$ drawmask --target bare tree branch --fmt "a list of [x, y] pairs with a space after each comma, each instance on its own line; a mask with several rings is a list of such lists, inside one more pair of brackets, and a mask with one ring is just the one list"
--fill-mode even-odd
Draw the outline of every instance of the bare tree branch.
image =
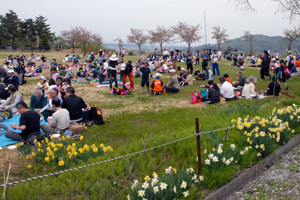
[[141, 54], [141, 45], [146, 43], [148, 39], [148, 38], [145, 34], [144, 36], [143, 30], [139, 29], [137, 29], [131, 28], [130, 31], [130, 35], [127, 36], [127, 41], [130, 43], [136, 43], [134, 44], [138, 45], [139, 49], [139, 53]]
[[149, 38], [150, 44], [159, 43], [161, 51], [162, 53], [163, 49], [163, 43], [168, 43], [172, 41], [173, 33], [169, 28], [166, 28], [161, 26], [157, 26], [155, 30], [148, 30], [149, 34], [150, 34]]
[[300, 25], [299, 28], [295, 28], [295, 26], [293, 29], [289, 30], [285, 29], [284, 31], [283, 29], [283, 33], [284, 35], [283, 40], [285, 40], [287, 45], [287, 50], [290, 51], [292, 46], [292, 44], [295, 40], [296, 42], [299, 37], [300, 39]]
[[211, 28], [213, 29], [212, 33], [212, 39], [216, 39], [217, 41], [218, 50], [221, 50], [221, 45], [222, 41], [225, 42], [227, 41], [228, 35], [226, 33], [227, 30], [223, 28], [222, 30], [220, 26], [215, 26]]
[[251, 54], [249, 55], [253, 54], [253, 45], [254, 35], [250, 33], [251, 32], [247, 30], [247, 31], [244, 32], [244, 36], [242, 38], [244, 41], [249, 42], [250, 48], [249, 54]]

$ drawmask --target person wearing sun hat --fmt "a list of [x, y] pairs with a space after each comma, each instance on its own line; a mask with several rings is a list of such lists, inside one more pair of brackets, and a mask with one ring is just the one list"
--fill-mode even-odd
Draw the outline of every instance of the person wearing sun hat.
[[116, 55], [117, 54], [113, 54], [109, 59], [108, 66], [109, 64], [109, 77], [110, 85], [110, 89], [112, 89], [112, 79], [114, 79], [116, 89], [118, 87], [117, 76], [116, 67], [118, 64], [118, 59]]
[[246, 81], [246, 85], [245, 83], [242, 93], [242, 97], [246, 97], [244, 98], [248, 99], [256, 98], [255, 86], [254, 84], [257, 80], [257, 78], [253, 76], [249, 76]]
[[8, 70], [7, 73], [7, 74], [4, 78], [3, 83], [4, 83], [6, 87], [10, 84], [14, 84], [14, 85], [18, 91], [19, 81], [18, 75], [17, 77], [14, 73], [14, 70], [10, 69], [12, 70]]
[[163, 81], [159, 79], [161, 78], [159, 77], [163, 76], [159, 73], [157, 73], [155, 74], [155, 78], [152, 82], [151, 85], [152, 91], [151, 89], [152, 94], [156, 95], [160, 95], [162, 93], [163, 89], [162, 90], [163, 85]]
[[49, 87], [49, 85], [47, 81], [47, 78], [43, 75], [41, 76], [40, 77], [40, 81], [37, 83], [36, 88], [37, 88], [41, 89], [43, 94], [44, 94], [44, 91], [47, 91]]

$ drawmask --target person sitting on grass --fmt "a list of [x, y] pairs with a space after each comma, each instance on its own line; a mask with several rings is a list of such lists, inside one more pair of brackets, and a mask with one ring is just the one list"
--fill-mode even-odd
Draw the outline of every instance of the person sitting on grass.
[[233, 86], [233, 82], [232, 78], [230, 78], [228, 74], [224, 74], [224, 78], [225, 78], [227, 82], [230, 82]]
[[6, 87], [10, 84], [16, 85], [15, 86], [18, 91], [19, 81], [20, 81], [18, 76], [16, 76], [14, 70], [8, 70], [7, 74], [4, 78], [3, 83], [4, 83]]
[[243, 89], [242, 94], [241, 96], [246, 98], [247, 99], [257, 98], [257, 96], [255, 90], [255, 86], [254, 84], [257, 80], [258, 79], [252, 76], [250, 76], [246, 81], [246, 83]]
[[50, 135], [53, 134], [66, 130], [70, 125], [70, 119], [68, 110], [61, 108], [60, 104], [60, 100], [58, 98], [54, 98], [52, 101], [53, 106], [56, 111], [53, 114], [50, 120], [50, 117], [48, 117], [47, 122], [50, 124], [48, 125], [45, 124], [41, 125], [41, 129], [46, 133]]
[[44, 92], [48, 90], [49, 86], [49, 85], [45, 76], [40, 76], [40, 81], [37, 83], [36, 88], [38, 88], [43, 91], [42, 92], [44, 95]]
[[236, 100], [237, 99], [234, 94], [234, 90], [232, 85], [230, 84], [232, 83], [227, 82], [225, 78], [224, 77], [220, 77], [219, 80], [222, 86], [221, 87], [220, 92], [222, 97], [225, 98], [226, 101]]
[[86, 77], [85, 79], [86, 75], [86, 72], [82, 69], [84, 68], [80, 67], [78, 72], [77, 73], [77, 82], [87, 82]]
[[181, 85], [182, 86], [194, 85], [193, 84], [193, 79], [192, 75], [188, 69], [186, 72], [186, 77], [183, 81]]
[[175, 93], [179, 92], [180, 88], [179, 82], [176, 74], [176, 70], [174, 69], [172, 69], [169, 71], [171, 76], [169, 83], [167, 85], [167, 92], [174, 93]]
[[143, 67], [140, 68], [140, 72], [142, 73], [141, 86], [142, 90], [142, 94], [144, 94], [144, 87], [146, 84], [147, 88], [147, 92], [149, 93], [149, 81], [151, 72], [148, 66], [148, 64], [147, 60], [144, 60], [143, 63]]
[[58, 98], [60, 101], [62, 105], [62, 100], [59, 96], [59, 92], [57, 88], [53, 88], [49, 91], [48, 92], [48, 103], [40, 112], [39, 110], [39, 114], [42, 114], [44, 117], [46, 121], [49, 116], [51, 116], [55, 112], [55, 108], [53, 106], [52, 101], [54, 98]]
[[151, 86], [152, 90], [151, 91], [153, 95], [160, 95], [163, 91], [162, 86], [163, 88], [163, 82], [164, 81], [160, 80], [161, 75], [160, 73], [156, 73], [155, 77], [157, 77], [152, 81]]
[[202, 99], [202, 102], [208, 104], [219, 103], [220, 101], [220, 89], [217, 84], [214, 83], [213, 80], [209, 80], [208, 83], [209, 87], [207, 91], [207, 97], [206, 99]]
[[234, 82], [232, 83], [235, 85], [232, 85], [236, 88], [243, 88], [246, 82], [246, 78], [245, 77], [242, 73], [243, 72], [237, 72], [237, 76], [239, 81], [238, 83]]
[[17, 113], [17, 109], [16, 107], [17, 103], [22, 102], [23, 102], [23, 98], [21, 94], [20, 95], [15, 86], [16, 85], [11, 84], [4, 90], [7, 90], [10, 95], [0, 106], [0, 110], [11, 109], [12, 113]]
[[34, 95], [31, 96], [30, 105], [30, 110], [33, 111], [39, 111], [44, 107], [46, 106], [47, 102], [47, 98], [43, 94], [41, 89], [37, 88], [35, 88], [34, 91]]
[[89, 110], [90, 107], [87, 105], [81, 97], [77, 97], [75, 94], [75, 90], [72, 86], [66, 88], [66, 97], [63, 102], [61, 107], [64, 108], [66, 108], [69, 112], [70, 116], [70, 120], [76, 122], [81, 122], [82, 120], [82, 109]]
[[281, 87], [279, 83], [278, 84], [277, 79], [275, 76], [272, 78], [272, 82], [268, 85], [268, 89], [266, 95], [269, 96], [279, 96], [280, 90], [281, 92]]
[[60, 71], [59, 72], [59, 76], [64, 77], [66, 76], [67, 72], [65, 67], [62, 67]]
[[16, 141], [25, 142], [27, 142], [28, 136], [35, 133], [40, 133], [40, 117], [38, 113], [34, 111], [29, 111], [27, 106], [25, 102], [21, 102], [17, 103], [16, 107], [18, 111], [21, 115], [19, 122], [19, 125], [15, 124], [14, 123], [10, 124], [13, 129], [18, 129], [23, 131], [20, 133], [14, 132], [8, 129], [5, 134], [6, 137]]
[[178, 75], [177, 75], [179, 83], [180, 83], [180, 85], [185, 81], [187, 76], [185, 70], [185, 68], [181, 68], [180, 70], [180, 74]]

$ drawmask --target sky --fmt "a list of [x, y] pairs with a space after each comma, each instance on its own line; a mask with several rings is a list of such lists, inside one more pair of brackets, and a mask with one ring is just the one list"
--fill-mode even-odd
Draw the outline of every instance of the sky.
[[[138, 28], [146, 31], [153, 29], [158, 25], [168, 27], [175, 25], [180, 21], [193, 25], [200, 24], [201, 27], [200, 34], [205, 35], [204, 20], [204, 11], [206, 16], [207, 43], [215, 44], [215, 40], [211, 39], [212, 26], [219, 25], [227, 30], [228, 38], [232, 39], [243, 36], [245, 30], [249, 30], [253, 34], [263, 34], [271, 36], [282, 36], [283, 29], [289, 29], [296, 25], [300, 25], [300, 18], [296, 19], [291, 22], [287, 19], [285, 19], [283, 13], [276, 13], [278, 7], [277, 3], [271, 0], [249, 0], [257, 11], [253, 13], [245, 13], [234, 4], [233, 0], [129, 0], [30, 0], [1, 0], [0, 12], [1, 16], [11, 9], [17, 14], [20, 19], [34, 18], [40, 15], [45, 16], [51, 26], [51, 31], [59, 35], [61, 31], [77, 26], [81, 26], [101, 35], [105, 43], [113, 42], [116, 38], [120, 37], [126, 42], [128, 33], [130, 28]], [[201, 45], [205, 44], [204, 36], [199, 42], [192, 44], [192, 46]], [[175, 44], [183, 44], [178, 42]]]

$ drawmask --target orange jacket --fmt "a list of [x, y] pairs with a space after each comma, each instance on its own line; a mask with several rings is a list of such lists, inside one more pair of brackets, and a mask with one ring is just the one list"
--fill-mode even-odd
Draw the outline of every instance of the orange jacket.
[[155, 81], [154, 79], [151, 85], [152, 89], [153, 87], [153, 92], [162, 92], [163, 91], [162, 86], [163, 86], [163, 82], [159, 79], [155, 79]]

